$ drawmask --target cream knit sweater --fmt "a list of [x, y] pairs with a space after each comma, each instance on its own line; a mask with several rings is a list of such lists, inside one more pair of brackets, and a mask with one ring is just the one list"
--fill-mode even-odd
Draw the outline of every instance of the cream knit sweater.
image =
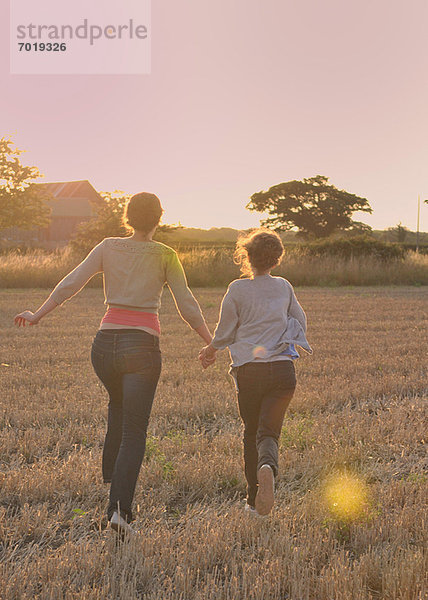
[[153, 241], [143, 242], [125, 238], [106, 238], [92, 250], [86, 258], [54, 288], [50, 296], [57, 304], [62, 304], [80, 291], [95, 274], [102, 272], [104, 279], [104, 287], [105, 303], [110, 307], [138, 310], [158, 314], [161, 303], [161, 296], [164, 285], [167, 284], [172, 294], [181, 317], [195, 330], [205, 322], [199, 304], [188, 287], [183, 268], [175, 251], [166, 245]]

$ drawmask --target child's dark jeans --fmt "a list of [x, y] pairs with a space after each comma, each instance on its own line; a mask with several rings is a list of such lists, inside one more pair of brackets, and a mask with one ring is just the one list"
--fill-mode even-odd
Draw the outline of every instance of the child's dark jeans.
[[293, 396], [296, 385], [296, 380], [294, 364], [291, 360], [264, 362], [257, 362], [247, 363], [237, 368], [238, 399], [239, 411], [244, 424], [244, 451], [245, 473], [247, 481], [247, 501], [249, 505], [254, 506], [257, 492], [257, 471], [264, 463], [271, 466], [276, 477], [278, 470], [278, 442], [286, 410]]
[[92, 346], [91, 359], [95, 372], [109, 393], [108, 418], [108, 425], [103, 452], [102, 468], [104, 481], [111, 482], [108, 518], [110, 519], [119, 504], [122, 515], [128, 522], [132, 520], [131, 506], [139, 473], [145, 450], [147, 429], [153, 401], [161, 369], [161, 354], [159, 348], [159, 338], [142, 330], [122, 329], [98, 330]]

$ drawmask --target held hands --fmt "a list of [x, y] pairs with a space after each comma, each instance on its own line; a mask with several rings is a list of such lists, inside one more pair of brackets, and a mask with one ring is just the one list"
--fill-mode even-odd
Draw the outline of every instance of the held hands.
[[209, 344], [200, 350], [198, 357], [201, 363], [203, 368], [205, 369], [214, 364], [216, 360], [216, 349]]
[[40, 317], [37, 317], [33, 312], [29, 311], [25, 311], [21, 313], [20, 313], [14, 317], [14, 322], [18, 327], [22, 326], [25, 327], [26, 321], [28, 321], [30, 325], [36, 325], [40, 321]]

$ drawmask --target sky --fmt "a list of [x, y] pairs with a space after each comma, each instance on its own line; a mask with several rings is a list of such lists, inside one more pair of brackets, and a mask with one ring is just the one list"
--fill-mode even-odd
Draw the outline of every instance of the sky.
[[[425, 39], [428, 26], [428, 2], [424, 0], [361, 0], [355, 3], [338, 0], [218, 0], [212, 2], [197, 0], [152, 0], [152, 67], [150, 75], [9, 75], [9, 6], [4, 0], [0, 6], [0, 136], [7, 135], [24, 151], [22, 162], [37, 165], [48, 181], [89, 179], [98, 191], [155, 192], [165, 207], [164, 222], [204, 228], [226, 226], [244, 228], [258, 225], [260, 215], [244, 209], [252, 194], [284, 181], [325, 174], [335, 186], [368, 199], [374, 214], [357, 213], [354, 217], [379, 230], [400, 223], [415, 230], [418, 194], [428, 199], [428, 47]], [[428, 229], [428, 205], [421, 205], [421, 229]]]

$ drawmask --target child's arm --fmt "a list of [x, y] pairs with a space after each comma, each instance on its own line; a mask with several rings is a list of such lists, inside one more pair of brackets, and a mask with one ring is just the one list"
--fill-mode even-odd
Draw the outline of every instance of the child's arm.
[[295, 318], [301, 325], [305, 333], [307, 328], [307, 321], [305, 313], [303, 309], [297, 299], [293, 288], [290, 283], [291, 298], [288, 312], [290, 316]]

